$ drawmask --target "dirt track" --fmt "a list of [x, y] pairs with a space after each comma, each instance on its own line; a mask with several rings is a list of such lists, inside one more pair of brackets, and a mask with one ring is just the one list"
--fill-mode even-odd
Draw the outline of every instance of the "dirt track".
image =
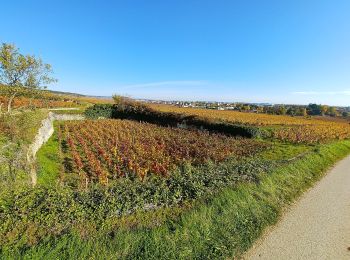
[[254, 246], [246, 255], [244, 259], [315, 259], [319, 260], [324, 259], [350, 259], [350, 157], [348, 157], [340, 162], [318, 183], [288, 210], [277, 225], [267, 232]]

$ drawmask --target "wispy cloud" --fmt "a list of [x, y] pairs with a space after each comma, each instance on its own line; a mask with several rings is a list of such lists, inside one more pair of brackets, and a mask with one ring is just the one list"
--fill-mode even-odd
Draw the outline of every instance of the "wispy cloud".
[[342, 91], [302, 91], [292, 92], [292, 94], [297, 95], [350, 95], [350, 90], [344, 90]]
[[186, 81], [166, 81], [158, 82], [146, 83], [136, 84], [126, 85], [120, 86], [126, 89], [142, 88], [155, 87], [164, 87], [189, 86], [200, 86], [208, 83], [207, 81], [201, 80], [192, 80]]

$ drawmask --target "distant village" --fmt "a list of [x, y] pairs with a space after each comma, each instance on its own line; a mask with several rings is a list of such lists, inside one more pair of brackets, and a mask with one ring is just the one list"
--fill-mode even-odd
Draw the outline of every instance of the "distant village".
[[302, 116], [315, 115], [324, 116], [339, 117], [350, 118], [350, 107], [339, 107], [323, 105], [314, 104], [304, 105], [288, 105], [282, 104], [260, 103], [250, 103], [228, 102], [218, 102], [196, 101], [173, 101], [151, 100], [142, 100], [150, 103], [159, 104], [163, 104], [175, 106], [180, 107], [197, 108], [219, 110], [233, 110], [242, 112], [261, 113], [281, 115]]

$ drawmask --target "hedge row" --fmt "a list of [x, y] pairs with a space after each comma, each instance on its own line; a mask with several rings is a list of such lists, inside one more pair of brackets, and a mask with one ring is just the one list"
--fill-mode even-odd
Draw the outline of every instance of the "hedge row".
[[196, 128], [229, 135], [234, 136], [239, 136], [249, 138], [264, 137], [268, 137], [269, 135], [268, 131], [262, 129], [257, 127], [234, 124], [226, 122], [219, 122], [196, 116], [190, 116], [177, 113], [165, 112], [161, 112], [150, 108], [144, 104], [135, 102], [131, 104], [111, 104], [95, 105], [87, 109], [85, 112], [86, 117], [91, 119], [106, 118], [113, 118], [135, 120], [156, 124], [162, 126], [180, 127], [191, 128]]
[[95, 105], [90, 107], [86, 109], [84, 113], [86, 117], [91, 119], [108, 118], [112, 118], [113, 107], [112, 104], [95, 104]]

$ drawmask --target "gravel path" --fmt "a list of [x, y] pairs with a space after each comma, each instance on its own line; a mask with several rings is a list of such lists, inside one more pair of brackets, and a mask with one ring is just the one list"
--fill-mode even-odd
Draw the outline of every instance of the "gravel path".
[[350, 259], [350, 156], [339, 163], [318, 183], [288, 210], [277, 225], [267, 232], [253, 247], [246, 255], [243, 259], [267, 259], [271, 260], [276, 259], [280, 260], [287, 259], [330, 259], [335, 260]]

